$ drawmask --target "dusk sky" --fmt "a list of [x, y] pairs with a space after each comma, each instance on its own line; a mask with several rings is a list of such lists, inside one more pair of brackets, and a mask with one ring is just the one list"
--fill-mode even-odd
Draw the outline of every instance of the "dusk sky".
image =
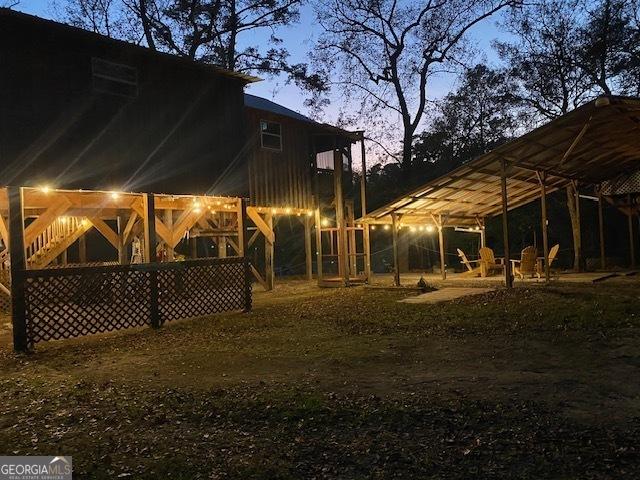
[[[317, 23], [314, 18], [314, 13], [310, 5], [302, 8], [300, 22], [292, 26], [278, 31], [290, 53], [292, 62], [308, 62], [307, 53], [319, 31]], [[306, 113], [304, 105], [304, 96], [297, 87], [290, 85], [285, 85], [283, 79], [268, 79], [249, 87], [247, 91], [253, 94], [268, 98], [302, 113]], [[497, 18], [480, 23], [473, 31], [470, 38], [478, 50], [485, 53], [479, 55], [477, 61], [493, 63], [497, 61], [495, 53], [491, 47], [491, 41], [500, 36], [505, 36], [496, 26]], [[31, 14], [50, 19], [59, 20], [50, 0], [23, 0], [15, 9]], [[450, 76], [432, 80], [428, 94], [430, 98], [438, 98], [447, 93], [455, 84], [455, 77]], [[325, 112], [324, 121], [331, 122], [335, 120], [336, 112], [335, 108], [329, 107]], [[247, 43], [260, 43], [261, 38], [255, 38]], [[268, 37], [269, 32], [264, 31], [264, 38]], [[62, 5], [64, 0], [59, 0]]]

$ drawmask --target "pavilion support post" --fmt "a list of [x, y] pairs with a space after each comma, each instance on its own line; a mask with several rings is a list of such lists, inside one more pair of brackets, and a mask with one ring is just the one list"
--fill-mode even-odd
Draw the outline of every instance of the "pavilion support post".
[[578, 183], [573, 180], [567, 188], [567, 203], [571, 219], [574, 250], [574, 271], [578, 272], [582, 271], [582, 252], [581, 229], [580, 201]]
[[549, 250], [548, 233], [547, 205], [546, 192], [546, 172], [539, 172], [538, 177], [541, 188], [541, 217], [542, 223], [543, 245], [544, 267], [545, 281], [549, 283], [550, 279]]
[[195, 237], [190, 236], [189, 238], [190, 254], [191, 259], [195, 259], [198, 258], [197, 245], [197, 238]]
[[309, 282], [313, 280], [313, 266], [312, 243], [312, 230], [313, 220], [309, 215], [304, 218], [304, 234], [305, 256], [305, 268], [306, 278]]
[[486, 230], [484, 221], [483, 221], [481, 226], [480, 227], [480, 247], [482, 248], [486, 247]]
[[[216, 239], [217, 248], [218, 254], [218, 258], [227, 258], [227, 246], [226, 237], [223, 235], [219, 235]], [[223, 211], [219, 213], [220, 219], [219, 229], [224, 229], [226, 224], [226, 216]]]
[[319, 203], [315, 211], [315, 217], [316, 247], [316, 260], [317, 268], [316, 266], [317, 277], [319, 284], [322, 280], [323, 276], [323, 253], [322, 248], [321, 211]]
[[[265, 278], [266, 290], [269, 291], [273, 290], [275, 281], [274, 257], [275, 253], [275, 237], [273, 242], [265, 235]], [[273, 228], [274, 224], [273, 219], [273, 214], [270, 212], [265, 214], [265, 222], [270, 230], [273, 232]]]
[[635, 245], [634, 224], [632, 204], [632, 199], [630, 194], [627, 194], [627, 202], [629, 206], [628, 221], [629, 239], [630, 263], [631, 269], [636, 267]]
[[[360, 182], [361, 210], [361, 216], [364, 220], [367, 214], [366, 187], [366, 175], [367, 171], [366, 162], [366, 152], [364, 140], [364, 132], [361, 132], [360, 142], [361, 148], [361, 166], [362, 172]], [[370, 231], [368, 222], [363, 224], [364, 269], [367, 283], [370, 283], [371, 279], [371, 268], [370, 245]]]
[[598, 215], [599, 237], [600, 261], [600, 266], [602, 270], [606, 270], [605, 238], [604, 233], [604, 222], [603, 203], [603, 199], [602, 194], [600, 188], [598, 190]]
[[28, 352], [29, 345], [27, 332], [26, 317], [25, 278], [24, 273], [26, 269], [26, 260], [24, 240], [23, 191], [21, 187], [11, 187], [7, 187], [9, 206], [9, 239], [8, 246], [10, 254], [11, 294], [12, 325], [14, 350], [18, 352]]
[[78, 240], [79, 258], [79, 263], [84, 264], [88, 263], [87, 262], [87, 249], [86, 236], [86, 232], [80, 236]]
[[502, 221], [504, 250], [504, 264], [505, 284], [507, 288], [513, 288], [513, 278], [511, 272], [511, 266], [509, 246], [508, 215], [508, 201], [507, 188], [506, 165], [505, 160], [501, 160], [501, 186], [502, 208]]
[[438, 232], [439, 248], [440, 262], [441, 276], [443, 280], [446, 280], [446, 255], [444, 239], [444, 230], [442, 220], [442, 216], [440, 216], [438, 220], [437, 226]]
[[[157, 262], [155, 216], [155, 202], [153, 194], [144, 194], [143, 198], [144, 210], [144, 258], [147, 263], [153, 263]], [[158, 329], [161, 325], [160, 321], [159, 302], [159, 293], [157, 277], [157, 270], [149, 269], [150, 281], [150, 314], [151, 326]]]
[[394, 286], [401, 286], [400, 275], [400, 271], [398, 249], [398, 216], [395, 212], [391, 213], [392, 223], [392, 240], [393, 254], [394, 276]]

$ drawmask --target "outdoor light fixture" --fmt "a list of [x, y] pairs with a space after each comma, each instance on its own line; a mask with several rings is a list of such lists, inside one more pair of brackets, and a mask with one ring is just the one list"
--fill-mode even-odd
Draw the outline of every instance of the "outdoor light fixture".
[[113, 191], [110, 195], [113, 200], [117, 200], [119, 197], [120, 196], [118, 192]]
[[292, 210], [290, 209], [292, 208], [287, 207], [285, 210], [285, 214], [290, 214]]
[[371, 227], [371, 230], [375, 230], [376, 228], [375, 224], [374, 226], [373, 224]]
[[414, 226], [410, 226], [410, 231], [414, 232], [416, 231], [416, 227]]
[[41, 192], [46, 194], [50, 192], [51, 190], [50, 186], [46, 185], [44, 185], [39, 188]]
[[277, 209], [276, 208], [272, 208], [271, 212], [272, 214], [276, 214], [277, 213]]
[[325, 227], [329, 226], [329, 220], [327, 218], [323, 218], [321, 222], [322, 226], [326, 226]]
[[418, 229], [420, 230], [418, 231], [424, 231], [424, 226], [420, 225]]
[[312, 210], [308, 210], [306, 214], [309, 218], [310, 217], [313, 215], [313, 211]]
[[390, 228], [391, 227], [387, 224], [385, 225], [384, 226], [384, 230], [389, 230]]
[[426, 227], [426, 231], [428, 232], [432, 232], [434, 231], [434, 227], [431, 225], [427, 225]]

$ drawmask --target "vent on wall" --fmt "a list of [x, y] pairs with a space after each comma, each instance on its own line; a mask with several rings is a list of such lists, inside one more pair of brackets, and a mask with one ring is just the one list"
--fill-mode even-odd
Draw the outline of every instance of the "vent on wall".
[[129, 66], [112, 62], [97, 58], [92, 58], [92, 71], [93, 89], [97, 92], [127, 97], [133, 98], [137, 96], [138, 92], [138, 85], [137, 70]]

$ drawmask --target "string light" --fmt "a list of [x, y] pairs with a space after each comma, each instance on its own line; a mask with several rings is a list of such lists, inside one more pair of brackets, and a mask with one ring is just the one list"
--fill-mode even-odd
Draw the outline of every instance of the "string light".
[[384, 230], [389, 230], [390, 228], [390, 227], [388, 224], [383, 226]]
[[47, 185], [44, 185], [39, 188], [41, 192], [47, 194], [51, 191], [51, 187]]
[[287, 207], [285, 210], [285, 214], [290, 214], [291, 212], [291, 208]]
[[375, 225], [371, 225], [371, 230], [375, 230], [376, 228], [376, 226]]
[[322, 226], [326, 226], [325, 227], [329, 226], [329, 220], [327, 218], [323, 218], [321, 222]]
[[434, 231], [434, 227], [431, 225], [427, 225], [426, 227], [426, 231], [430, 233]]
[[117, 200], [120, 196], [120, 194], [118, 192], [114, 191], [110, 193], [110, 195], [113, 200]]
[[306, 214], [309, 218], [310, 217], [313, 215], [313, 211], [312, 210], [308, 210]]
[[410, 230], [411, 232], [415, 232], [416, 231], [416, 227], [414, 226], [410, 226]]

